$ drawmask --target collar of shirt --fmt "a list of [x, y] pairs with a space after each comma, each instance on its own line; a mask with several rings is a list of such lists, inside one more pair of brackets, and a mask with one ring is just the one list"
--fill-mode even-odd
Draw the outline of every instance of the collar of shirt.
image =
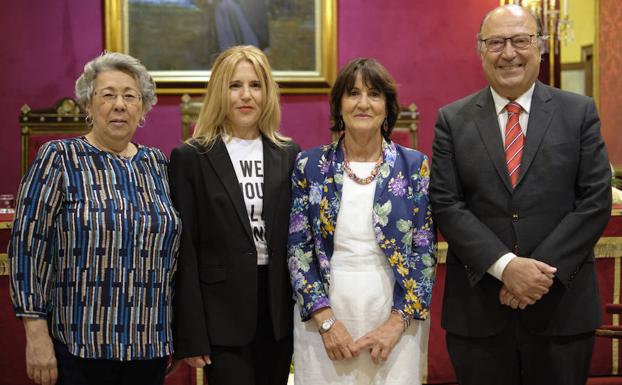
[[[527, 91], [513, 101], [517, 103], [522, 107], [523, 111], [529, 114], [531, 103], [532, 98], [535, 87], [535, 82]], [[505, 107], [511, 100], [500, 95], [491, 87], [490, 87], [495, 105], [496, 114], [500, 114], [505, 111]]]
[[[535, 82], [527, 91], [516, 99], [513, 101], [520, 105], [524, 112], [519, 115], [519, 121], [521, 129], [525, 136], [527, 133], [527, 127], [532, 98], [535, 87]], [[511, 100], [500, 95], [491, 87], [490, 87], [498, 119], [502, 140], [505, 141], [505, 128], [508, 118], [505, 107]]]

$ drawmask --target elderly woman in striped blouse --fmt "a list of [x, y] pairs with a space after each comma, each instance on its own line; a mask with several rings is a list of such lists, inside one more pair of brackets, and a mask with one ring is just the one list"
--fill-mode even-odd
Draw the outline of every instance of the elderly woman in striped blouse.
[[171, 282], [175, 271], [181, 226], [180, 219], [170, 200], [167, 176], [167, 159], [160, 150], [133, 143], [132, 139], [138, 127], [144, 126], [146, 114], [156, 102], [154, 82], [143, 65], [133, 57], [117, 53], [105, 53], [85, 65], [84, 72], [76, 82], [76, 97], [86, 110], [90, 132], [82, 137], [52, 141], [43, 145], [20, 186], [14, 228], [9, 247], [11, 296], [16, 315], [23, 320], [26, 333], [26, 363], [28, 376], [38, 384], [163, 384], [168, 357], [172, 352], [171, 329]]

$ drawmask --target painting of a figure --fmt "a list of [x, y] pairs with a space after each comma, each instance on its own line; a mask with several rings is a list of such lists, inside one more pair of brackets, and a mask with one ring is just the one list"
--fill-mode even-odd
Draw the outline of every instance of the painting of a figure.
[[320, 0], [127, 0], [126, 14], [127, 22], [126, 43], [130, 54], [136, 56], [152, 71], [205, 71], [209, 69], [218, 53], [234, 45], [249, 44], [262, 49], [267, 55], [275, 71], [315, 71], [317, 67], [317, 43], [320, 30], [318, 7]]

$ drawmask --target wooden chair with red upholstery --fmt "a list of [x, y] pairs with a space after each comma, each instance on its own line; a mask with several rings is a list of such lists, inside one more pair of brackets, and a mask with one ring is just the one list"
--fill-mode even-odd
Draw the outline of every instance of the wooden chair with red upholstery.
[[78, 136], [87, 133], [89, 129], [86, 123], [86, 114], [75, 100], [70, 98], [62, 98], [51, 107], [42, 109], [33, 110], [29, 105], [25, 104], [21, 109], [19, 117], [19, 121], [21, 132], [21, 173], [23, 175], [34, 158], [38, 150], [43, 143], [52, 140]]
[[[606, 317], [604, 322], [609, 322], [600, 326], [596, 331], [597, 341], [597, 345], [603, 345], [602, 339], [611, 339], [611, 341], [603, 343], [609, 349], [617, 351], [616, 352], [615, 356], [612, 351], [612, 360], [611, 364], [613, 372], [619, 372], [619, 354], [618, 349], [620, 341], [622, 338], [622, 327], [619, 323], [622, 312], [622, 304], [607, 303], [605, 306]], [[588, 385], [622, 385], [622, 376], [617, 375], [591, 377], [588, 382]]]

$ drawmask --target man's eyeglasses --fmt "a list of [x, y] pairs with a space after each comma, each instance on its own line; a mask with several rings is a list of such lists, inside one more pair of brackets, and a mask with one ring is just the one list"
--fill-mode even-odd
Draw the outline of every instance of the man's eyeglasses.
[[484, 44], [488, 52], [498, 52], [502, 51], [505, 47], [507, 41], [509, 40], [513, 48], [518, 49], [524, 49], [528, 47], [532, 44], [532, 38], [538, 35], [532, 34], [526, 34], [522, 35], [517, 35], [510, 37], [506, 38], [500, 37], [494, 37], [486, 39], [480, 39], [478, 40]]
[[133, 92], [127, 91], [122, 94], [116, 94], [110, 91], [103, 90], [103, 91], [93, 93], [100, 96], [103, 100], [105, 102], [109, 104], [114, 104], [119, 96], [121, 97], [124, 102], [128, 105], [135, 105], [139, 104], [142, 98], [140, 94]]

